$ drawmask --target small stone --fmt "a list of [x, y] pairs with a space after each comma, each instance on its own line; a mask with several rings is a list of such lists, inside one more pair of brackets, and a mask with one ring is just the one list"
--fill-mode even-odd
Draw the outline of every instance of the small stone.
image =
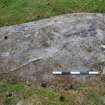
[[26, 85], [29, 86], [31, 86], [31, 82], [30, 81], [26, 81]]
[[59, 99], [61, 102], [64, 102], [65, 98], [64, 96], [60, 96]]
[[43, 88], [47, 87], [47, 83], [46, 82], [42, 82], [41, 85], [41, 87], [45, 87]]
[[13, 96], [13, 93], [11, 92], [6, 92], [6, 97], [8, 98]]
[[50, 3], [47, 3], [47, 5], [50, 5]]
[[69, 89], [73, 89], [73, 85], [71, 85], [70, 84]]
[[16, 105], [23, 105], [23, 101], [21, 100], [19, 101], [18, 101]]
[[38, 15], [37, 18], [40, 18], [40, 15]]
[[104, 96], [100, 99], [102, 99], [103, 104], [105, 104], [105, 96]]

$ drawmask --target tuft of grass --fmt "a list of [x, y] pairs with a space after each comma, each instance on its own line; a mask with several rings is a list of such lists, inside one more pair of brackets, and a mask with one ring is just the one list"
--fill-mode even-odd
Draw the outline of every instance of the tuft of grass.
[[[76, 88], [71, 90], [66, 91], [62, 89], [61, 89], [57, 92], [50, 88], [43, 88], [39, 86], [34, 85], [28, 86], [24, 84], [19, 83], [15, 84], [12, 84], [0, 83], [0, 105], [16, 105], [17, 102], [22, 101], [23, 103], [23, 105], [103, 105], [102, 100], [101, 102], [101, 97], [104, 96], [105, 90], [105, 84], [103, 83], [98, 84], [94, 85], [84, 84], [85, 83], [76, 82], [77, 84]], [[13, 94], [14, 95], [10, 97], [6, 97], [6, 92], [12, 92]], [[61, 96], [64, 97], [64, 101], [60, 101], [60, 99], [59, 99]]]
[[[57, 96], [57, 94], [56, 94], [50, 89], [45, 89], [41, 87], [33, 85], [31, 86], [30, 87], [23, 84], [6, 84], [2, 83], [1, 85], [0, 83], [0, 105], [16, 105], [17, 102], [21, 100], [24, 101], [24, 105], [31, 105], [29, 104], [36, 105], [64, 105], [64, 103], [60, 102]], [[6, 92], [12, 92], [13, 94], [13, 96], [7, 97], [6, 96]]]
[[100, 12], [104, 13], [105, 11], [105, 0], [0, 0], [0, 26], [10, 25], [14, 24], [18, 24], [22, 23], [39, 19], [48, 17], [57, 15], [66, 13], [81, 12]]

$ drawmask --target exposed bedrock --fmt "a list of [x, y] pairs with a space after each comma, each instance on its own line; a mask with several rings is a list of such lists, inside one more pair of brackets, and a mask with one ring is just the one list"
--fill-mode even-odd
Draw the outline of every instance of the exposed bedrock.
[[102, 73], [100, 74], [105, 74], [105, 54], [104, 49], [100, 48], [100, 46], [105, 44], [105, 15], [103, 14], [98, 14], [83, 13], [79, 14], [69, 14], [55, 17], [38, 21], [34, 22], [31, 22], [23, 24], [5, 27], [1, 27], [0, 30], [0, 79], [5, 78], [5, 79], [15, 77], [13, 78], [18, 78], [20, 79], [36, 81], [37, 80], [50, 80], [54, 78], [53, 74], [52, 76], [52, 71], [58, 70], [63, 71], [85, 71], [94, 70], [99, 71]]

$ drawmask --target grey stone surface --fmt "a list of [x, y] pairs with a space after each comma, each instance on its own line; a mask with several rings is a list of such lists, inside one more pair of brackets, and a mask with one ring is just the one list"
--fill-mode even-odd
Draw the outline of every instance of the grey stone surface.
[[105, 44], [105, 16], [104, 14], [100, 14], [82, 13], [81, 14], [77, 13], [78, 14], [68, 14], [60, 16], [54, 17], [48, 19], [44, 19], [39, 21], [26, 23], [18, 25], [3, 27], [0, 28], [0, 75], [1, 79], [3, 78], [7, 79], [12, 77], [17, 78], [24, 80], [30, 80], [34, 81], [39, 80], [49, 80], [53, 78], [52, 71], [57, 70], [71, 71], [75, 70], [82, 71], [87, 71], [92, 69], [95, 70], [102, 72], [103, 68], [105, 65], [105, 52], [100, 48], [101, 44]]
[[105, 67], [103, 67], [103, 73], [105, 76]]
[[21, 99], [19, 102], [18, 101], [16, 105], [24, 105], [24, 103]]
[[103, 105], [105, 105], [105, 96], [104, 96], [102, 97], [101, 98], [101, 99], [103, 103]]

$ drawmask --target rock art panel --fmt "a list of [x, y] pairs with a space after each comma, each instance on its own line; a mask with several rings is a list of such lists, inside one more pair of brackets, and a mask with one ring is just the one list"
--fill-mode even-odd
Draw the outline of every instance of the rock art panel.
[[69, 71], [76, 71], [74, 70], [83, 71], [95, 70], [98, 71], [103, 72], [105, 65], [105, 52], [99, 47], [103, 44], [105, 44], [105, 15], [103, 14], [88, 14], [82, 13], [80, 14], [68, 14], [38, 21], [26, 23], [18, 25], [3, 27], [0, 28], [0, 79], [5, 78], [5, 79], [12, 78], [17, 78], [23, 80], [29, 80], [33, 81], [42, 80], [50, 80], [54, 78], [53, 74], [52, 76], [52, 71], [56, 70]]

